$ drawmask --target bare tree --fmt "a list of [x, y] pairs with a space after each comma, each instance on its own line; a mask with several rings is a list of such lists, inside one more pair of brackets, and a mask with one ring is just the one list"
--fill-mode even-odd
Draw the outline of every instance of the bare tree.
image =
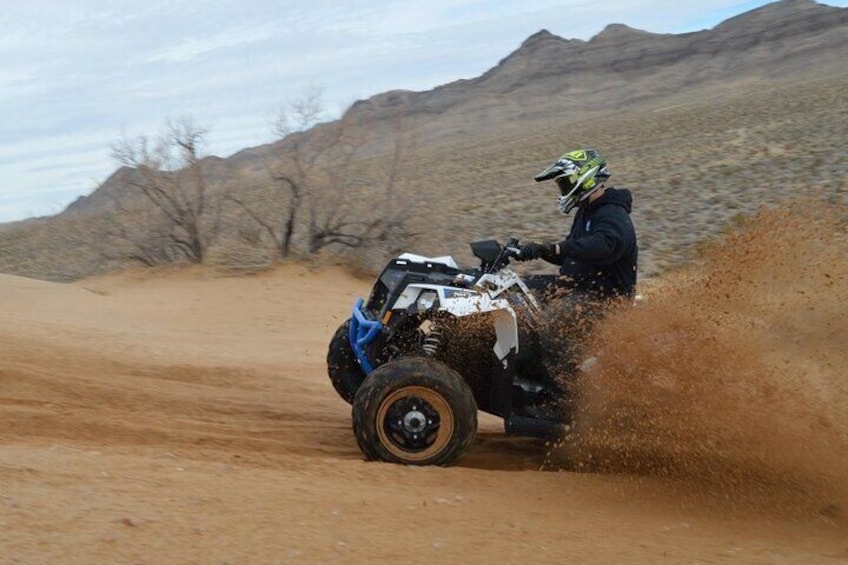
[[390, 151], [383, 164], [382, 175], [383, 199], [385, 206], [377, 237], [381, 241], [392, 239], [407, 238], [414, 235], [409, 229], [407, 220], [411, 210], [411, 195], [406, 192], [406, 187], [403, 182], [402, 173], [407, 151], [416, 144], [410, 133], [411, 128], [407, 124], [405, 110], [400, 110], [391, 117], [390, 144]]
[[174, 248], [170, 245], [169, 228], [166, 218], [145, 206], [131, 205], [114, 193], [111, 198], [116, 213], [104, 215], [102, 220], [105, 224], [104, 241], [105, 246], [101, 251], [102, 256], [109, 261], [119, 261], [127, 259], [149, 267], [176, 261], [182, 256], [174, 253]]
[[309, 136], [307, 131], [323, 118], [322, 90], [316, 86], [307, 90], [300, 96], [290, 101], [281, 108], [271, 123], [271, 131], [288, 145], [282, 152], [287, 156], [287, 166], [282, 166], [278, 163], [266, 168], [270, 182], [273, 203], [262, 197], [247, 198], [244, 190], [240, 191], [240, 195], [231, 194], [228, 199], [238, 205], [260, 228], [271, 240], [279, 257], [288, 257], [292, 252], [294, 235], [310, 177], [317, 160], [330, 147], [322, 147], [321, 151], [306, 153]]
[[209, 245], [220, 229], [220, 212], [211, 207], [209, 189], [201, 161], [202, 148], [208, 132], [194, 123], [190, 116], [175, 120], [167, 119], [164, 133], [153, 143], [145, 135], [132, 139], [123, 138], [112, 145], [112, 156], [120, 164], [131, 168], [137, 173], [130, 177], [129, 185], [147, 204], [147, 210], [142, 215], [149, 224], [139, 227], [138, 217], [131, 212], [144, 206], [119, 197], [115, 207], [124, 213], [117, 216], [122, 224], [111, 235], [129, 243], [133, 249], [129, 256], [146, 264], [182, 260], [198, 263], [203, 261]]
[[323, 106], [323, 91], [321, 87], [314, 86], [307, 89], [299, 96], [292, 99], [282, 106], [274, 118], [271, 127], [273, 134], [282, 139], [296, 132], [304, 132], [322, 121], [325, 114]]
[[[392, 120], [387, 137], [390, 146], [387, 150], [374, 152], [375, 132], [372, 124], [363, 123], [349, 112], [340, 119], [330, 123], [317, 123], [324, 115], [320, 90], [311, 90], [288, 104], [280, 112], [272, 128], [282, 140], [278, 157], [269, 168], [269, 177], [285, 195], [284, 204], [276, 206], [277, 216], [272, 218], [242, 201], [241, 206], [275, 241], [282, 256], [289, 255], [297, 230], [308, 254], [330, 246], [358, 247], [376, 240], [384, 240], [391, 234], [399, 235], [403, 230], [401, 187], [401, 173], [405, 144], [403, 114]], [[373, 153], [366, 155], [364, 147]]]

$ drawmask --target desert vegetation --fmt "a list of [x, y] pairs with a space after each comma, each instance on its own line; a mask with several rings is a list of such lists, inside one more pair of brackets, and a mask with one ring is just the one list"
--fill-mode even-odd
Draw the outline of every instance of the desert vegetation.
[[238, 224], [236, 241], [245, 244], [248, 249], [269, 249], [271, 258], [281, 260], [300, 254], [316, 255], [328, 248], [359, 248], [391, 240], [396, 246], [410, 235], [406, 227], [410, 199], [401, 178], [405, 152], [409, 150], [402, 114], [393, 115], [388, 130], [389, 151], [375, 158], [363, 158], [362, 154], [372, 141], [368, 123], [348, 114], [333, 124], [315, 127], [323, 111], [319, 93], [309, 92], [291, 101], [281, 110], [272, 128], [284, 145], [263, 164], [267, 171], [265, 183], [250, 183], [242, 190], [226, 189], [226, 201], [235, 204], [239, 210], [232, 217]]
[[314, 125], [321, 109], [321, 99], [310, 94], [285, 105], [275, 126], [279, 142], [227, 159], [202, 156], [203, 141], [213, 133], [187, 119], [169, 121], [161, 139], [119, 140], [112, 148], [124, 178], [99, 190], [110, 197], [89, 211], [5, 225], [0, 230], [0, 271], [51, 280], [70, 280], [133, 264], [153, 265], [178, 261], [203, 262], [225, 270], [257, 270], [291, 258], [344, 264], [370, 274], [401, 248], [431, 255], [451, 254], [468, 263], [467, 242], [482, 237], [556, 238], [566, 230], [569, 222], [555, 211], [553, 186], [533, 184], [532, 176], [567, 148], [589, 144], [604, 152], [614, 173], [610, 184], [629, 187], [635, 193], [634, 218], [640, 238], [640, 275], [653, 276], [691, 260], [701, 245], [735, 221], [764, 205], [809, 192], [842, 199], [848, 191], [848, 149], [844, 141], [844, 124], [848, 122], [845, 77], [832, 76], [793, 82], [749, 82], [692, 90], [616, 109], [522, 121], [493, 115], [484, 124], [453, 120], [451, 133], [432, 143], [432, 124], [404, 114], [401, 104], [390, 119], [372, 120], [367, 114], [348, 112], [342, 120]]
[[183, 261], [201, 264], [220, 230], [221, 214], [220, 197], [213, 200], [201, 162], [201, 151], [208, 131], [196, 125], [189, 117], [178, 120], [167, 120], [164, 135], [153, 143], [145, 135], [134, 139], [122, 139], [111, 146], [113, 157], [119, 165], [131, 168], [134, 173], [127, 183], [125, 190], [113, 192], [114, 212], [105, 219], [106, 229], [102, 235], [107, 243], [102, 254], [109, 259], [127, 259], [137, 261], [146, 266]]

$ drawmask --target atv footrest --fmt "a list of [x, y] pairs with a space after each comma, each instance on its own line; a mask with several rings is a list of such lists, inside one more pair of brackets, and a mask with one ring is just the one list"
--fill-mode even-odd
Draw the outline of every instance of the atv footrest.
[[509, 435], [532, 437], [543, 439], [558, 439], [564, 435], [564, 425], [560, 422], [516, 415], [514, 413], [504, 420], [505, 432]]

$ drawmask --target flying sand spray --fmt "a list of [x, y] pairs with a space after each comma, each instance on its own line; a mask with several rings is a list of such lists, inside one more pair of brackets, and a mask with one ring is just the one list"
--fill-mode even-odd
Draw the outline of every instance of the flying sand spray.
[[588, 470], [669, 477], [702, 483], [726, 497], [750, 497], [816, 511], [837, 519], [845, 518], [848, 505], [848, 206], [843, 202], [806, 201], [765, 209], [704, 251], [703, 262], [657, 281], [642, 304], [613, 311], [596, 328], [586, 349], [599, 352], [597, 362], [577, 379], [577, 422], [571, 435], [551, 456], [566, 455], [576, 467]]

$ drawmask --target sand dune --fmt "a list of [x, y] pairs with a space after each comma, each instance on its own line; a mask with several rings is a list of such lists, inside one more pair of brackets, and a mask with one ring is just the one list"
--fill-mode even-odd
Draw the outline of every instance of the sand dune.
[[550, 449], [540, 442], [503, 437], [498, 421], [482, 418], [479, 437], [456, 468], [416, 468], [362, 461], [351, 431], [349, 407], [334, 394], [325, 373], [326, 344], [357, 296], [365, 294], [371, 284], [330, 269], [315, 271], [287, 265], [272, 272], [249, 277], [221, 278], [199, 270], [151, 274], [131, 273], [65, 285], [0, 275], [0, 563], [619, 563], [843, 563], [848, 561], [848, 528], [837, 512], [796, 512], [765, 505], [734, 505], [687, 481], [619, 473], [554, 472], [543, 469]]

